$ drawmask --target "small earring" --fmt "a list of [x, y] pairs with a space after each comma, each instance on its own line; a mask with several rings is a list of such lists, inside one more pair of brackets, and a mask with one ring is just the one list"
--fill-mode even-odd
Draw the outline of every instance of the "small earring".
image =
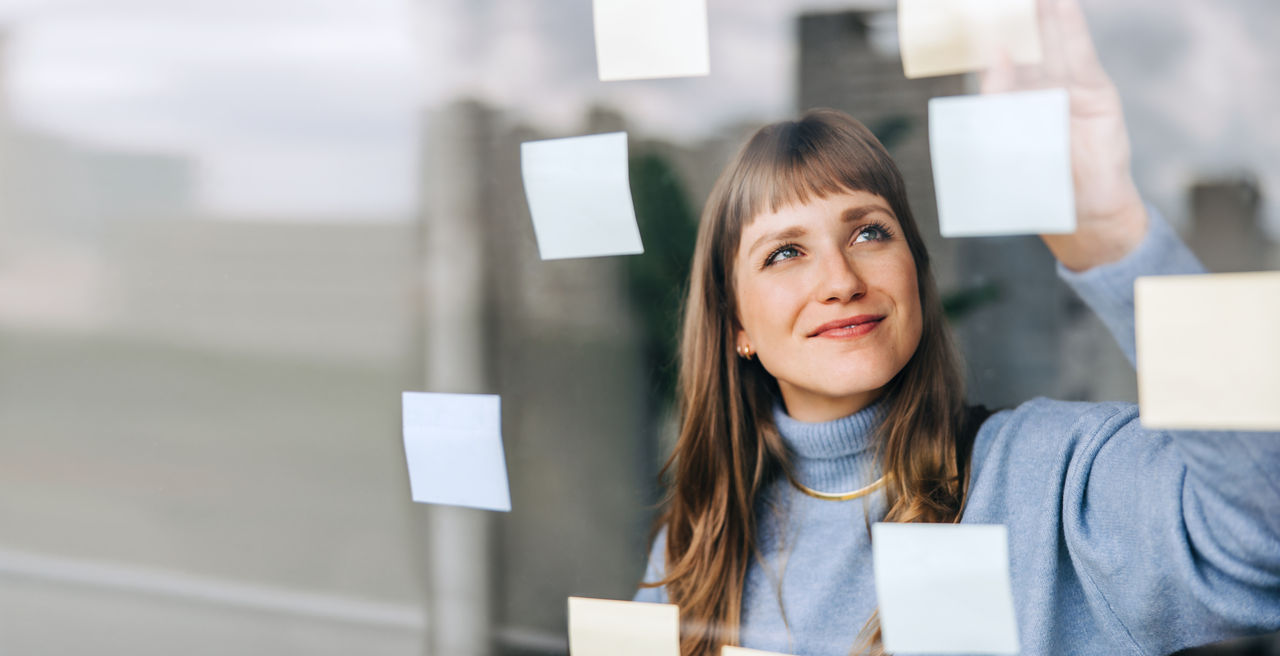
[[741, 345], [737, 347], [737, 351], [740, 356], [745, 359], [751, 359], [752, 353], [750, 346], [746, 345]]

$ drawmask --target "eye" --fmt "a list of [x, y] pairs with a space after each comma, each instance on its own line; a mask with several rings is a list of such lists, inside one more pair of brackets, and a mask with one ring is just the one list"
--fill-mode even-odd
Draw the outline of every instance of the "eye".
[[769, 254], [764, 262], [764, 266], [771, 266], [777, 262], [793, 258], [800, 255], [799, 249], [793, 244], [786, 244], [776, 249]]
[[885, 241], [892, 238], [892, 232], [886, 225], [879, 223], [870, 223], [861, 227], [857, 233], [854, 240], [855, 243], [867, 241]]

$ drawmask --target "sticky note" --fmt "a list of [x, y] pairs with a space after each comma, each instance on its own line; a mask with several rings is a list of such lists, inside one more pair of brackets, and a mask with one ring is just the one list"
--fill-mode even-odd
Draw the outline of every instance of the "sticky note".
[[788, 656], [775, 652], [771, 652], [745, 648], [732, 646], [722, 646], [721, 656]]
[[694, 76], [709, 74], [709, 44], [706, 0], [593, 0], [593, 14], [599, 79], [605, 81]]
[[568, 602], [569, 644], [569, 656], [679, 656], [679, 612], [675, 605], [569, 597]]
[[1148, 428], [1216, 430], [1280, 430], [1280, 271], [1271, 272], [1142, 277], [1135, 282], [1136, 341], [1140, 414], [1142, 424]]
[[1006, 527], [999, 525], [916, 524], [876, 523], [872, 527], [874, 575], [884, 646], [891, 653], [971, 654], [1016, 654], [1019, 649], [1010, 578]]
[[643, 253], [643, 248], [636, 220], [629, 182], [627, 136], [624, 132], [526, 142], [521, 147], [523, 180], [541, 258], [545, 260]]
[[1043, 57], [1036, 11], [1036, 0], [899, 0], [898, 7], [899, 40], [905, 76], [909, 78], [954, 74], [986, 68], [1002, 49], [1015, 63], [1027, 65], [1039, 63]]
[[1075, 232], [1074, 190], [1071, 168], [1068, 95], [1063, 88], [998, 94], [933, 98], [929, 104], [929, 139], [941, 234], [947, 237]]
[[448, 394], [404, 392], [402, 396], [403, 436], [409, 471], [412, 498], [416, 502], [451, 505], [505, 511], [511, 510], [508, 481], [500, 428], [500, 397], [493, 395]]

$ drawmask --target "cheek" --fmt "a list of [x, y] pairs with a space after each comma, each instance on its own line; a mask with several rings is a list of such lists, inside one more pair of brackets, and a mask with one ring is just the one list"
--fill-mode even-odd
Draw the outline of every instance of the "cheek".
[[768, 315], [767, 310], [769, 304], [765, 290], [760, 284], [755, 284], [744, 276], [735, 281], [735, 298], [737, 317], [740, 328], [746, 331], [751, 340], [755, 343], [760, 337]]
[[923, 332], [923, 312], [919, 290], [913, 275], [909, 295], [909, 303], [912, 310], [912, 318], [910, 323], [911, 337], [911, 351], [914, 352], [918, 346]]
[[907, 262], [898, 276], [900, 283], [896, 292], [900, 306], [908, 317], [906, 324], [907, 334], [910, 340], [911, 351], [915, 350], [923, 331], [923, 314], [917, 276], [913, 262]]
[[751, 333], [753, 338], [763, 338], [770, 325], [776, 321], [780, 308], [790, 296], [784, 288], [756, 277], [744, 276], [737, 281], [736, 296], [738, 318], [742, 328]]

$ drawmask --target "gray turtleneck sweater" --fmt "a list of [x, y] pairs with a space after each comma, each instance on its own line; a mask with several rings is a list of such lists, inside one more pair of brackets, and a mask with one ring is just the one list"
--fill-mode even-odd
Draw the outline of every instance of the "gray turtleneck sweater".
[[[1167, 654], [1178, 649], [1230, 637], [1280, 629], [1280, 434], [1152, 430], [1140, 426], [1137, 406], [1115, 403], [1073, 403], [1036, 399], [992, 416], [979, 429], [973, 451], [969, 498], [961, 522], [1007, 525], [1011, 573], [1022, 654]], [[781, 479], [758, 500], [760, 561], [748, 566], [741, 617], [741, 646], [790, 654], [846, 656], [876, 606], [868, 526], [887, 511], [882, 491], [860, 500], [836, 502], [806, 496]], [[795, 421], [779, 407], [773, 414], [801, 483], [821, 491], [842, 492], [865, 486], [879, 476], [872, 443], [879, 408], [876, 404], [848, 417], [818, 424]], [[1119, 262], [1075, 274], [1059, 266], [1059, 274], [1099, 314], [1127, 354], [1134, 360], [1133, 282], [1136, 276], [1200, 272], [1200, 264], [1153, 209], [1148, 233], [1140, 247]], [[661, 533], [653, 546], [645, 581], [661, 579], [665, 547]], [[635, 595], [638, 601], [667, 601], [663, 588], [647, 588]]]

